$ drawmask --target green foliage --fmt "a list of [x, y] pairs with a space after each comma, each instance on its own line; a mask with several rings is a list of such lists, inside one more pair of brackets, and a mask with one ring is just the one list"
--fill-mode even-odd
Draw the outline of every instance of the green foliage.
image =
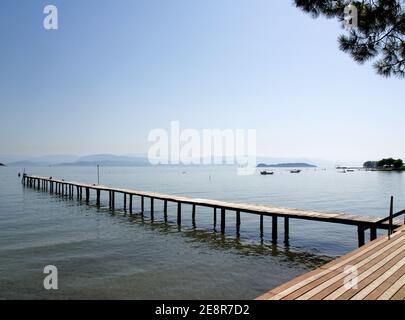
[[368, 161], [363, 164], [363, 168], [376, 168], [377, 166], [377, 162], [375, 161]]
[[393, 165], [394, 167], [394, 168], [398, 169], [403, 167], [403, 163], [402, 159], [398, 159], [396, 160], [395, 160]]
[[400, 159], [386, 158], [388, 159], [383, 159], [377, 162], [377, 166], [379, 167], [383, 167], [386, 166], [393, 167], [397, 169], [404, 167], [403, 166], [403, 161], [404, 160]]
[[348, 35], [341, 35], [339, 38], [339, 46], [341, 50], [351, 55], [354, 60], [359, 63], [363, 63], [372, 59], [376, 59], [373, 65], [377, 73], [385, 77], [395, 76], [399, 78], [405, 77], [405, 0], [382, 0], [356, 1], [340, 0], [336, 1], [328, 0], [295, 0], [295, 5], [315, 18], [322, 15], [328, 18], [336, 18], [340, 21], [344, 21], [344, 8], [350, 4], [354, 5], [358, 10], [358, 27], [351, 30]]

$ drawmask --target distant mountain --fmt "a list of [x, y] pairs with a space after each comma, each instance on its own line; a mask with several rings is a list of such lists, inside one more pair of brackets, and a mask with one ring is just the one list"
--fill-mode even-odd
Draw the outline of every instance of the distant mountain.
[[23, 159], [31, 162], [38, 163], [42, 163], [55, 164], [65, 162], [74, 162], [79, 160], [80, 156], [72, 155], [47, 155], [43, 156], [31, 157]]
[[267, 167], [276, 168], [314, 168], [318, 166], [306, 163], [288, 163], [270, 164], [261, 163], [256, 166], [259, 168]]
[[60, 166], [94, 166], [98, 165], [107, 166], [146, 166], [151, 165], [146, 157], [140, 157], [120, 156], [108, 154], [100, 154], [98, 155], [92, 155], [80, 157], [77, 161], [73, 162], [66, 162], [58, 164]]
[[7, 164], [7, 166], [12, 167], [39, 167], [48, 166], [51, 164], [42, 162], [23, 161], [15, 161], [17, 162], [12, 162]]

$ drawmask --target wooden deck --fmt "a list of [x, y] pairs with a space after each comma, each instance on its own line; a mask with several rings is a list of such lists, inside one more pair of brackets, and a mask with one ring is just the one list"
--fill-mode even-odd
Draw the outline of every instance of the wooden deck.
[[405, 300], [405, 225], [391, 235], [390, 239], [386, 236], [381, 237], [356, 250], [329, 263], [311, 272], [296, 278], [289, 282], [280, 286], [257, 298], [259, 300]]
[[[101, 192], [108, 192], [109, 196], [109, 208], [114, 211], [115, 209], [115, 194], [119, 193], [124, 195], [123, 210], [132, 213], [133, 195], [141, 198], [141, 213], [143, 216], [145, 209], [145, 198], [150, 200], [150, 208], [149, 212], [153, 221], [154, 217], [154, 200], [160, 200], [164, 202], [164, 208], [165, 220], [167, 220], [167, 202], [173, 202], [177, 204], [177, 224], [181, 225], [182, 210], [181, 206], [184, 204], [193, 206], [192, 215], [193, 224], [195, 224], [197, 206], [213, 208], [213, 216], [214, 226], [216, 226], [217, 218], [217, 210], [220, 209], [220, 225], [221, 233], [225, 233], [225, 229], [226, 211], [232, 211], [236, 212], [236, 231], [239, 236], [241, 218], [240, 217], [241, 212], [258, 215], [260, 216], [260, 234], [263, 238], [264, 229], [263, 217], [267, 216], [272, 218], [272, 238], [273, 242], [277, 242], [278, 232], [278, 218], [284, 219], [284, 241], [288, 244], [289, 234], [289, 223], [290, 219], [309, 220], [357, 226], [358, 242], [359, 246], [365, 245], [365, 231], [370, 229], [370, 240], [376, 239], [377, 233], [377, 229], [395, 229], [403, 225], [402, 219], [392, 219], [392, 224], [388, 220], [381, 222], [381, 217], [373, 217], [365, 215], [354, 215], [336, 212], [324, 212], [280, 207], [276, 206], [226, 202], [217, 200], [196, 198], [152, 192], [148, 192], [130, 189], [70, 181], [66, 181], [62, 179], [56, 179], [52, 177], [45, 177], [23, 174], [22, 183], [26, 186], [47, 191], [53, 194], [65, 196], [72, 198], [76, 192], [77, 199], [82, 199], [83, 189], [85, 192], [85, 197], [87, 204], [90, 200], [90, 190], [95, 191], [95, 194], [97, 206], [101, 206]], [[127, 196], [129, 199], [129, 205], [127, 205]]]

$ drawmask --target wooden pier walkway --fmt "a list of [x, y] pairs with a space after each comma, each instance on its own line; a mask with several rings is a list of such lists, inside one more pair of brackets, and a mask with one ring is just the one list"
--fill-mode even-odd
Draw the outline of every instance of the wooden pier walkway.
[[257, 298], [257, 300], [405, 300], [405, 227], [403, 226], [395, 231], [390, 237], [386, 236], [381, 237], [356, 250], [329, 263], [315, 270], [278, 287]]
[[[154, 218], [154, 204], [156, 199], [164, 202], [164, 218], [167, 222], [167, 206], [168, 202], [177, 204], [177, 224], [181, 226], [182, 210], [182, 204], [192, 205], [192, 220], [194, 225], [196, 220], [196, 207], [199, 206], [213, 208], [213, 221], [215, 227], [217, 222], [217, 211], [220, 211], [220, 227], [221, 233], [225, 233], [226, 221], [226, 211], [232, 211], [236, 212], [236, 231], [239, 236], [241, 223], [240, 216], [241, 212], [253, 214], [260, 216], [260, 234], [263, 238], [264, 230], [263, 220], [266, 215], [272, 218], [272, 238], [273, 242], [277, 242], [278, 234], [278, 218], [283, 219], [284, 231], [284, 241], [288, 244], [289, 234], [289, 223], [290, 219], [294, 219], [311, 220], [332, 223], [351, 225], [357, 227], [358, 239], [359, 246], [365, 245], [365, 234], [366, 230], [370, 230], [370, 240], [376, 239], [377, 235], [377, 229], [393, 230], [403, 225], [403, 221], [395, 220], [394, 219], [405, 212], [405, 210], [401, 211], [386, 218], [375, 217], [371, 217], [360, 215], [352, 215], [341, 213], [331, 213], [271, 206], [265, 205], [256, 205], [240, 203], [235, 203], [213, 200], [170, 195], [166, 194], [133, 190], [93, 184], [89, 184], [45, 177], [24, 174], [22, 178], [22, 182], [25, 186], [42, 190], [47, 191], [51, 194], [56, 194], [72, 198], [76, 195], [77, 199], [81, 200], [84, 196], [87, 204], [90, 200], [91, 192], [95, 193], [96, 205], [101, 206], [101, 192], [108, 192], [109, 206], [110, 210], [115, 210], [115, 194], [119, 193], [124, 195], [123, 211], [129, 211], [132, 215], [133, 209], [133, 196], [140, 197], [141, 209], [142, 216], [145, 211], [145, 199], [149, 199], [150, 203], [149, 211], [152, 221]], [[83, 197], [83, 191], [86, 193]]]

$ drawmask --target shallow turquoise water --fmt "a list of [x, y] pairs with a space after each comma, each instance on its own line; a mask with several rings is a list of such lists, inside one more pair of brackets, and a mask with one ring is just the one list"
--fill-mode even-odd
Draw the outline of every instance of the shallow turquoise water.
[[[242, 213], [241, 239], [235, 239], [234, 215], [231, 211], [227, 215], [227, 228], [225, 237], [215, 232], [212, 225], [212, 210], [205, 208], [197, 208], [197, 229], [192, 229], [191, 208], [184, 207], [183, 225], [180, 230], [175, 226], [176, 210], [169, 205], [169, 224], [163, 223], [162, 203], [155, 203], [155, 223], [151, 223], [147, 213], [143, 220], [139, 215], [129, 216], [119, 212], [113, 214], [106, 209], [107, 199], [103, 199], [104, 208], [98, 209], [94, 206], [94, 196], [90, 205], [29, 189], [24, 189], [17, 176], [18, 168], [0, 168], [0, 299], [19, 298], [50, 299], [54, 298], [149, 299], [251, 299], [288, 280], [356, 247], [357, 235], [354, 227], [306, 221], [290, 221], [291, 245], [288, 249], [281, 242], [276, 246], [271, 244], [271, 220], [265, 218], [265, 237], [262, 243], [259, 236], [259, 217]], [[160, 167], [132, 168], [104, 167], [101, 171], [101, 183], [115, 186], [232, 201], [382, 216], [387, 215], [389, 196], [394, 194], [396, 210], [405, 208], [405, 175], [401, 173], [363, 172], [340, 174], [333, 170], [308, 169], [299, 174], [291, 174], [282, 168], [273, 176], [237, 176], [235, 167]], [[46, 167], [28, 169], [29, 173], [92, 183], [96, 182], [96, 169], [87, 167]], [[48, 291], [43, 288], [43, 268], [47, 265], [56, 265], [59, 273], [59, 290]], [[118, 209], [124, 205], [119, 196], [115, 202]], [[139, 209], [139, 200], [134, 201], [134, 210]], [[283, 237], [280, 223], [280, 240]]]

